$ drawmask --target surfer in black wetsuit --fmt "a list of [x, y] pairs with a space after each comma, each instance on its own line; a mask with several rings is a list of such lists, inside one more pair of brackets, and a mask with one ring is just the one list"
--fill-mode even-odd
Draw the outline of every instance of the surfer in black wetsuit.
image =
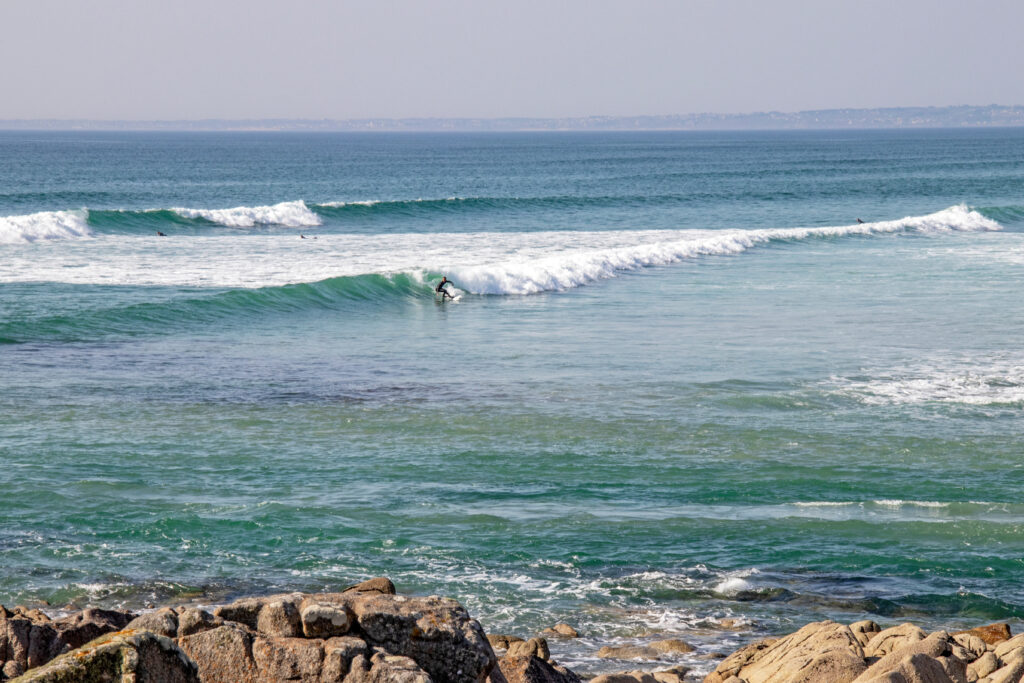
[[444, 275], [440, 284], [436, 287], [435, 292], [442, 293], [442, 300], [446, 297], [451, 298], [455, 298], [447, 291], [446, 286], [449, 282]]

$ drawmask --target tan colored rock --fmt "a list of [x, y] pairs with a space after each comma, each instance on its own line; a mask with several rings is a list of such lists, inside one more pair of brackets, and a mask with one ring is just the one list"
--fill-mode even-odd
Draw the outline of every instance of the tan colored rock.
[[350, 636], [328, 638], [323, 644], [324, 656], [321, 678], [322, 683], [334, 683], [343, 679], [350, 669], [351, 662], [358, 656], [369, 658], [371, 654], [366, 643], [360, 639]]
[[590, 683], [658, 683], [658, 679], [651, 673], [640, 671], [630, 671], [628, 672], [621, 672], [601, 675], [591, 679]]
[[712, 673], [705, 677], [704, 683], [724, 683], [758, 658], [767, 650], [777, 643], [779, 639], [771, 638], [754, 642], [742, 647], [724, 659]]
[[177, 636], [182, 637], [194, 634], [202, 631], [211, 629], [223, 624], [223, 620], [202, 609], [194, 608], [185, 608], [178, 615], [178, 629]]
[[549, 628], [544, 629], [542, 633], [546, 635], [560, 636], [570, 638], [576, 638], [580, 636], [577, 630], [571, 626], [563, 622], [560, 622]]
[[344, 683], [432, 683], [428, 674], [419, 667], [415, 661], [407, 657], [391, 655], [384, 655], [378, 653], [368, 660], [365, 656], [359, 655], [353, 660], [350, 671], [344, 679]]
[[259, 673], [259, 677], [264, 681], [303, 681], [303, 683], [319, 683], [321, 679], [321, 671], [324, 655], [321, 641], [290, 637], [256, 637], [252, 644], [252, 655]]
[[1016, 649], [1024, 646], [1024, 634], [1022, 634], [1001, 642], [995, 646], [994, 651], [995, 655], [1001, 659], [1004, 659], [1007, 654]]
[[234, 622], [228, 622], [216, 628], [189, 635], [178, 640], [179, 646], [197, 665], [202, 683], [261, 683], [252, 652], [252, 635], [244, 626]]
[[1024, 658], [1019, 658], [1007, 664], [989, 675], [988, 677], [992, 683], [1018, 683], [1024, 679]]
[[308, 638], [326, 638], [345, 635], [349, 630], [354, 618], [347, 608], [340, 606], [315, 604], [304, 607], [301, 612], [300, 616], [303, 634]]
[[881, 632], [879, 625], [875, 622], [871, 620], [863, 620], [850, 624], [850, 629], [857, 638], [862, 647], [866, 647], [868, 643], [874, 636]]
[[973, 662], [967, 666], [967, 677], [968, 681], [981, 679], [988, 676], [1000, 668], [1000, 662], [994, 653], [990, 652], [986, 652]]
[[881, 631], [871, 638], [868, 643], [863, 649], [866, 657], [881, 657], [913, 642], [923, 640], [927, 635], [922, 629], [911, 623], [905, 623]]
[[978, 636], [963, 631], [952, 636], [962, 653], [954, 649], [954, 654], [969, 663], [977, 659], [987, 652], [987, 644]]
[[679, 639], [668, 639], [651, 642], [650, 647], [659, 652], [669, 654], [679, 654], [692, 652], [696, 649], [684, 641]]
[[641, 660], [655, 660], [660, 658], [661, 654], [659, 651], [647, 646], [604, 646], [597, 651], [597, 656], [601, 658]]
[[524, 639], [513, 635], [487, 634], [486, 637], [491, 646], [498, 649], [507, 650], [512, 642], [524, 642]]
[[686, 666], [676, 666], [668, 669], [652, 672], [652, 676], [660, 683], [682, 683], [689, 670]]
[[194, 664], [171, 639], [144, 631], [125, 630], [105, 635], [40, 667], [31, 670], [19, 679], [19, 683], [60, 683], [109, 681], [113, 683], [199, 683], [200, 679]]
[[966, 666], [967, 666], [965, 661], [955, 656], [941, 656], [936, 658], [949, 678], [954, 683], [967, 683]]
[[[893, 671], [897, 671], [903, 675], [908, 675], [900, 667], [912, 657], [920, 654], [932, 659], [948, 655], [955, 641], [944, 631], [938, 631], [919, 641], [911, 641], [883, 656], [870, 666], [860, 677], [856, 679], [858, 683], [869, 681]], [[921, 670], [932, 670], [931, 665], [922, 664], [918, 661], [914, 666], [925, 667]], [[939, 662], [934, 662], [939, 669], [943, 669]], [[948, 677], [944, 672], [943, 676]]]
[[498, 665], [488, 679], [490, 683], [580, 683], [579, 677], [563, 667], [557, 667], [538, 657], [534, 656], [515, 657], [507, 656], [498, 661]]
[[264, 599], [251, 597], [237, 600], [229, 604], [216, 607], [213, 614], [224, 621], [236, 622], [245, 625], [254, 630], [257, 628], [257, 622], [259, 613], [264, 603]]
[[393, 654], [412, 658], [436, 683], [484, 681], [496, 662], [496, 658], [480, 624], [469, 616], [465, 609], [454, 600], [432, 596], [424, 598], [415, 598], [377, 593], [362, 593], [350, 604], [362, 635], [368, 644]]
[[987, 644], [991, 645], [995, 645], [1006, 640], [1009, 640], [1012, 636], [1010, 628], [1007, 623], [996, 623], [959, 632], [953, 635], [967, 634], [978, 637]]
[[[863, 657], [863, 650], [853, 632], [845, 625], [832, 621], [823, 621], [808, 624], [796, 632], [778, 640], [750, 656], [747, 663], [736, 670], [732, 670], [732, 664], [727, 658], [715, 671], [723, 682], [729, 675], [735, 675], [749, 683], [800, 683], [816, 681], [851, 681], [866, 669]], [[709, 676], [705, 681], [715, 680]]]
[[286, 638], [299, 637], [303, 636], [303, 626], [296, 604], [301, 598], [279, 599], [267, 602], [260, 608], [257, 618], [257, 629], [260, 633], [272, 636]]
[[526, 657], [535, 656], [546, 661], [550, 659], [550, 653], [547, 641], [543, 638], [530, 638], [529, 640], [509, 643], [505, 657]]
[[170, 638], [176, 638], [178, 629], [178, 615], [172, 608], [163, 608], [152, 612], [140, 615], [127, 624], [126, 629], [145, 630]]
[[395, 595], [396, 591], [395, 587], [391, 580], [385, 577], [377, 577], [343, 589], [342, 593], [354, 592], [359, 593], [374, 592], [384, 594]]

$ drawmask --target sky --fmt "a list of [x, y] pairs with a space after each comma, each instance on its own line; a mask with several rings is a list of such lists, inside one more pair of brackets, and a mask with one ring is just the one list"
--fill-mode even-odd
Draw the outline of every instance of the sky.
[[1019, 0], [865, 0], [861, 1], [601, 0], [407, 0], [0, 0], [0, 119], [110, 119], [125, 120], [299, 118], [320, 119], [436, 117], [455, 118], [618, 116], [912, 106], [1024, 104], [1024, 40], [1024, 3]]

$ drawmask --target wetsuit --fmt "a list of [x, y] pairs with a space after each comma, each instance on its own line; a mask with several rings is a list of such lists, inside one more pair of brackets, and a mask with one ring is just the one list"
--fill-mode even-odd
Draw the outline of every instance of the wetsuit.
[[451, 282], [444, 279], [437, 287], [435, 290], [438, 293], [443, 293], [443, 298], [446, 296], [450, 298], [453, 298], [451, 294], [446, 290], [446, 286]]

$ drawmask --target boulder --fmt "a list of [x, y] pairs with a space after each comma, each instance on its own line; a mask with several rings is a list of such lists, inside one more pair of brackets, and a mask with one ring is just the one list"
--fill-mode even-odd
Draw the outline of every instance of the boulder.
[[489, 634], [485, 636], [493, 648], [507, 650], [512, 642], [524, 642], [524, 639], [519, 637], [510, 635]]
[[952, 635], [953, 639], [959, 647], [954, 649], [954, 655], [969, 663], [979, 658], [987, 652], [987, 644], [978, 636], [963, 632]]
[[651, 673], [640, 671], [629, 671], [627, 672], [619, 672], [601, 675], [591, 679], [590, 683], [659, 683], [657, 678]]
[[304, 607], [300, 614], [301, 625], [303, 634], [309, 638], [327, 638], [345, 635], [349, 630], [353, 620], [352, 615], [345, 606], [311, 604]]
[[296, 603], [299, 599], [293, 597], [289, 599], [279, 599], [270, 601], [261, 606], [257, 616], [256, 630], [265, 635], [287, 638], [299, 637], [303, 635], [303, 626]]
[[873, 621], [869, 620], [863, 620], [849, 624], [850, 629], [857, 638], [862, 647], [866, 647], [871, 638], [881, 632], [879, 625]]
[[408, 657], [376, 653], [369, 660], [363, 655], [358, 655], [352, 662], [350, 671], [344, 679], [344, 683], [432, 683], [431, 679], [428, 674], [419, 667], [415, 661]]
[[598, 650], [597, 656], [601, 658], [642, 660], [655, 660], [660, 658], [662, 653], [652, 647], [646, 646], [604, 646]]
[[863, 648], [866, 657], [881, 657], [910, 643], [923, 640], [927, 635], [923, 630], [911, 623], [905, 623], [881, 631], [871, 638]]
[[196, 663], [202, 683], [261, 683], [252, 651], [252, 635], [244, 626], [233, 622], [229, 622], [217, 627], [178, 639], [179, 646]]
[[358, 656], [369, 658], [371, 654], [369, 648], [365, 642], [358, 638], [346, 636], [330, 638], [325, 641], [323, 645], [324, 654], [321, 680], [325, 683], [341, 681], [349, 671], [353, 660]]
[[202, 609], [194, 608], [185, 608], [178, 615], [178, 637], [183, 637], [211, 629], [223, 624], [223, 620]]
[[872, 683], [879, 683], [883, 681], [894, 683], [951, 683], [951, 680], [943, 668], [940, 662], [934, 658], [924, 654], [917, 653], [909, 655], [897, 662], [896, 666], [880, 676], [869, 679]]
[[978, 637], [987, 644], [994, 645], [1009, 639], [1012, 637], [1010, 628], [1007, 623], [995, 623], [955, 633], [954, 635], [966, 634]]
[[709, 683], [724, 681], [734, 675], [750, 683], [808, 683], [814, 681], [851, 681], [867, 669], [864, 659], [863, 650], [853, 632], [845, 625], [832, 621], [823, 621], [809, 624], [792, 634], [776, 641], [765, 647], [743, 655], [744, 663], [738, 668], [730, 656], [705, 681]]
[[704, 683], [725, 683], [729, 678], [736, 677], [737, 673], [760, 657], [763, 653], [774, 645], [779, 639], [770, 638], [754, 642], [742, 647], [727, 657], [725, 657], [715, 670], [705, 677]]
[[536, 656], [506, 656], [498, 661], [498, 665], [489, 679], [490, 683], [580, 683], [580, 678], [570, 671], [562, 667], [556, 667], [543, 659]]
[[656, 671], [650, 673], [658, 683], [682, 683], [689, 670], [686, 666], [677, 666], [669, 669]]
[[124, 629], [130, 621], [134, 619], [136, 615], [127, 611], [88, 608], [79, 613], [51, 622], [58, 632], [62, 641], [67, 644], [70, 649], [76, 649], [100, 636], [113, 631]]
[[385, 577], [377, 577], [343, 589], [343, 593], [354, 592], [358, 593], [373, 592], [391, 595], [395, 595], [396, 591], [395, 587], [391, 580]]
[[178, 625], [178, 615], [172, 608], [163, 608], [152, 612], [140, 615], [127, 624], [126, 628], [129, 629], [149, 631], [166, 637], [173, 638], [177, 637]]
[[104, 634], [124, 628], [134, 615], [129, 612], [89, 609], [54, 621], [38, 610], [30, 610], [19, 606], [13, 611], [0, 608], [0, 670], [9, 678], [44, 664], [61, 654], [79, 647]]
[[993, 652], [987, 652], [967, 666], [967, 680], [969, 681], [987, 677], [1000, 668], [1000, 664], [999, 660]]
[[[917, 655], [923, 655], [931, 659], [949, 655], [955, 642], [944, 630], [930, 634], [921, 641], [911, 641], [883, 656], [875, 662], [856, 680], [860, 682], [870, 681], [887, 673], [895, 671], [906, 677], [909, 670], [903, 665], [911, 658]], [[920, 660], [916, 660], [914, 666], [923, 666], [922, 671], [929, 671], [935, 669], [929, 665], [920, 664]], [[940, 671], [944, 668], [938, 661], [934, 662]], [[949, 677], [943, 672], [943, 677]]]
[[1005, 659], [1008, 654], [1017, 649], [1024, 646], [1024, 634], [1022, 634], [999, 643], [995, 646], [994, 651], [995, 655], [1001, 659]]
[[577, 630], [571, 626], [563, 622], [560, 622], [549, 628], [544, 629], [542, 633], [546, 635], [558, 636], [570, 638], [576, 638], [580, 636]]
[[170, 638], [143, 631], [125, 630], [105, 635], [40, 667], [33, 669], [19, 679], [19, 683], [65, 683], [95, 681], [108, 681], [112, 683], [200, 683], [196, 666]]
[[1024, 658], [1018, 658], [1013, 661], [1006, 664], [999, 669], [991, 673], [988, 678], [994, 683], [1018, 683], [1024, 679]]
[[321, 679], [321, 672], [324, 656], [323, 641], [289, 637], [256, 637], [252, 643], [252, 656], [262, 681], [301, 681], [311, 683], [319, 683]]
[[530, 638], [529, 640], [510, 643], [505, 656], [510, 657], [526, 657], [535, 656], [546, 661], [550, 659], [550, 653], [547, 641], [543, 638]]
[[216, 607], [213, 613], [215, 617], [219, 618], [225, 621], [240, 623], [245, 625], [252, 629], [256, 629], [259, 612], [266, 600], [262, 598], [252, 598], [250, 597], [237, 600], [229, 604]]
[[361, 634], [368, 644], [395, 655], [410, 657], [437, 683], [478, 681], [482, 683], [496, 663], [496, 657], [479, 623], [456, 601], [438, 597], [414, 598], [378, 593], [362, 593], [350, 604]]
[[649, 646], [660, 653], [671, 654], [680, 654], [693, 652], [695, 648], [684, 641], [679, 639], [668, 639], [651, 642]]

